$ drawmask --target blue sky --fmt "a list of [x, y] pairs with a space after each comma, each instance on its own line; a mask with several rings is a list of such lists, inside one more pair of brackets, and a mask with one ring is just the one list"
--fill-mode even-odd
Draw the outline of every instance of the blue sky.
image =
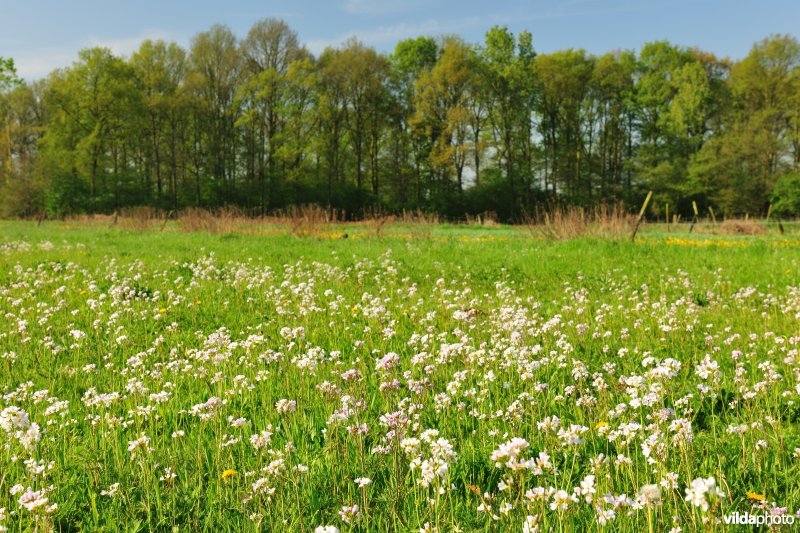
[[188, 46], [192, 36], [216, 23], [228, 24], [241, 38], [259, 18], [275, 17], [284, 19], [315, 54], [329, 45], [337, 45], [353, 34], [382, 51], [391, 51], [398, 40], [421, 35], [459, 34], [471, 42], [479, 42], [487, 29], [494, 25], [507, 25], [514, 33], [527, 28], [533, 34], [535, 47], [540, 53], [573, 47], [599, 53], [617, 49], [636, 49], [649, 40], [666, 39], [685, 46], [698, 46], [721, 56], [744, 57], [753, 43], [773, 33], [797, 33], [800, 28], [800, 0], [514, 0], [510, 1], [436, 0], [332, 0], [316, 2], [305, 0], [230, 0], [226, 2], [159, 0], [0, 0], [0, 56], [15, 58], [19, 74], [27, 79], [42, 77], [55, 68], [71, 64], [80, 48], [103, 45], [124, 56], [132, 52], [144, 38], [163, 38]]

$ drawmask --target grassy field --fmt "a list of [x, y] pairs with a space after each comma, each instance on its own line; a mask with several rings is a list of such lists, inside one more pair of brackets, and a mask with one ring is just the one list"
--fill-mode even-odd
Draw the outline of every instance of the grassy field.
[[510, 227], [445, 227], [374, 234], [343, 228], [314, 239], [285, 235], [126, 230], [53, 223], [0, 222], [0, 530], [388, 531], [666, 531], [725, 530], [724, 516], [737, 511], [788, 517], [800, 510], [800, 237], [734, 237], [648, 231], [636, 242], [586, 239], [543, 241]]

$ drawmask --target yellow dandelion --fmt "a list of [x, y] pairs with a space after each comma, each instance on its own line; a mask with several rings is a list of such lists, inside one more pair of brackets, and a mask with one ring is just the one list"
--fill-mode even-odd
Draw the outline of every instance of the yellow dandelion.
[[604, 421], [601, 421], [597, 423], [595, 427], [596, 430], [599, 430], [604, 427], [608, 427], [609, 425], [608, 423]]
[[166, 313], [167, 309], [165, 308], [160, 308], [159, 311], [159, 313], [163, 314]]
[[234, 477], [239, 473], [235, 470], [231, 469], [227, 469], [222, 473], [221, 478], [224, 480]]
[[195, 300], [194, 304], [196, 305], [200, 305], [201, 304], [201, 300], [197, 299], [199, 300]]
[[766, 498], [765, 494], [761, 494], [754, 492], [747, 492], [746, 494], [747, 498], [748, 498], [755, 501], [764, 501], [767, 499]]

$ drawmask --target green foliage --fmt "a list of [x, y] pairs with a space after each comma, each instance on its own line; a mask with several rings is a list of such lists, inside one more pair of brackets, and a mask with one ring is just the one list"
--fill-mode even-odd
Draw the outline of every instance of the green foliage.
[[540, 132], [543, 138], [543, 146], [548, 166], [546, 170], [545, 182], [549, 182], [554, 193], [561, 189], [563, 195], [578, 201], [591, 199], [592, 192], [582, 186], [588, 184], [591, 188], [591, 182], [581, 181], [581, 156], [585, 149], [581, 133], [585, 101], [594, 66], [592, 58], [588, 57], [585, 50], [568, 50], [546, 55], [539, 55], [536, 59], [537, 78], [541, 87], [540, 111], [542, 118], [540, 125]]
[[799, 145], [796, 139], [796, 108], [794, 104], [800, 85], [800, 46], [795, 39], [785, 36], [775, 36], [756, 44], [746, 58], [732, 67], [729, 83], [731, 96], [727, 112], [721, 119], [721, 131], [702, 145], [689, 171], [690, 181], [727, 215], [765, 212], [775, 189], [778, 178], [797, 166]]
[[5, 58], [0, 55], [0, 94], [6, 91], [10, 88], [20, 83], [20, 81], [16, 74], [15, 64], [13, 58]]
[[773, 203], [773, 211], [776, 215], [783, 216], [790, 216], [795, 217], [800, 216], [800, 172], [793, 172], [781, 176], [776, 182], [771, 199]]
[[69, 214], [78, 214], [87, 212], [87, 205], [90, 205], [90, 190], [88, 185], [85, 181], [74, 175], [69, 173], [57, 171], [51, 174], [50, 183], [45, 197], [44, 206], [46, 212], [55, 216], [61, 216]]
[[[624, 51], [595, 56], [573, 49], [537, 55], [530, 32], [513, 33], [506, 27], [492, 27], [479, 45], [453, 37], [420, 37], [400, 41], [388, 57], [354, 38], [315, 57], [300, 44], [297, 34], [282, 20], [266, 19], [256, 22], [242, 41], [227, 26], [217, 25], [195, 36], [188, 51], [165, 41], [147, 41], [127, 60], [99, 47], [81, 51], [75, 63], [40, 82], [18, 86], [11, 59], [0, 62], [0, 192], [5, 191], [2, 214], [28, 216], [44, 208], [43, 197], [61, 198], [55, 204], [102, 212], [140, 204], [166, 209], [234, 204], [253, 214], [265, 214], [307, 199], [347, 211], [354, 218], [377, 209], [396, 211], [423, 209], [457, 217], [493, 209], [511, 221], [546, 204], [637, 203], [643, 191], [654, 190], [658, 203], [669, 203], [682, 215], [691, 216], [691, 200], [725, 215], [765, 212], [778, 177], [800, 167], [800, 45], [792, 36], [772, 36], [755, 45], [746, 58], [736, 62], [662, 41], [648, 43], [638, 52]], [[61, 192], [48, 190], [66, 176], [89, 191], [87, 200], [68, 202]], [[59, 178], [49, 172], [55, 152], [68, 163]], [[355, 191], [352, 199], [336, 191]]]
[[408, 39], [398, 42], [391, 58], [391, 62], [398, 72], [408, 77], [415, 78], [423, 71], [432, 67], [435, 63], [439, 54], [436, 42], [433, 38], [427, 37], [417, 37], [419, 38]]
[[468, 105], [474, 77], [477, 73], [476, 60], [473, 50], [461, 40], [456, 38], [448, 38], [443, 42], [441, 54], [435, 66], [418, 78], [415, 89], [416, 98], [415, 103], [416, 112], [410, 121], [412, 128], [417, 128], [420, 134], [431, 140], [432, 146], [429, 156], [429, 162], [433, 171], [431, 187], [437, 195], [449, 189], [454, 182], [456, 191], [463, 192], [463, 175], [469, 151], [476, 148], [469, 145], [468, 132], [470, 124], [470, 112]]
[[7, 217], [30, 216], [41, 212], [43, 196], [47, 186], [46, 178], [38, 171], [37, 162], [36, 142], [43, 127], [44, 110], [40, 100], [42, 89], [42, 83], [29, 85], [21, 84], [16, 78], [12, 61], [0, 59], [0, 123], [2, 130], [0, 134], [0, 216]]

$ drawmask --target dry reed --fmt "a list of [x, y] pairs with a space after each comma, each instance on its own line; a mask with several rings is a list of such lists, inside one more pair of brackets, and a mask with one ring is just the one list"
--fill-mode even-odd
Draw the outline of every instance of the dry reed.
[[550, 240], [561, 240], [585, 237], [608, 238], [618, 240], [629, 236], [635, 222], [635, 215], [627, 212], [621, 203], [610, 205], [603, 204], [590, 208], [574, 206], [559, 207], [547, 210], [543, 209], [525, 217], [525, 223], [531, 235], [538, 238], [544, 238]]

